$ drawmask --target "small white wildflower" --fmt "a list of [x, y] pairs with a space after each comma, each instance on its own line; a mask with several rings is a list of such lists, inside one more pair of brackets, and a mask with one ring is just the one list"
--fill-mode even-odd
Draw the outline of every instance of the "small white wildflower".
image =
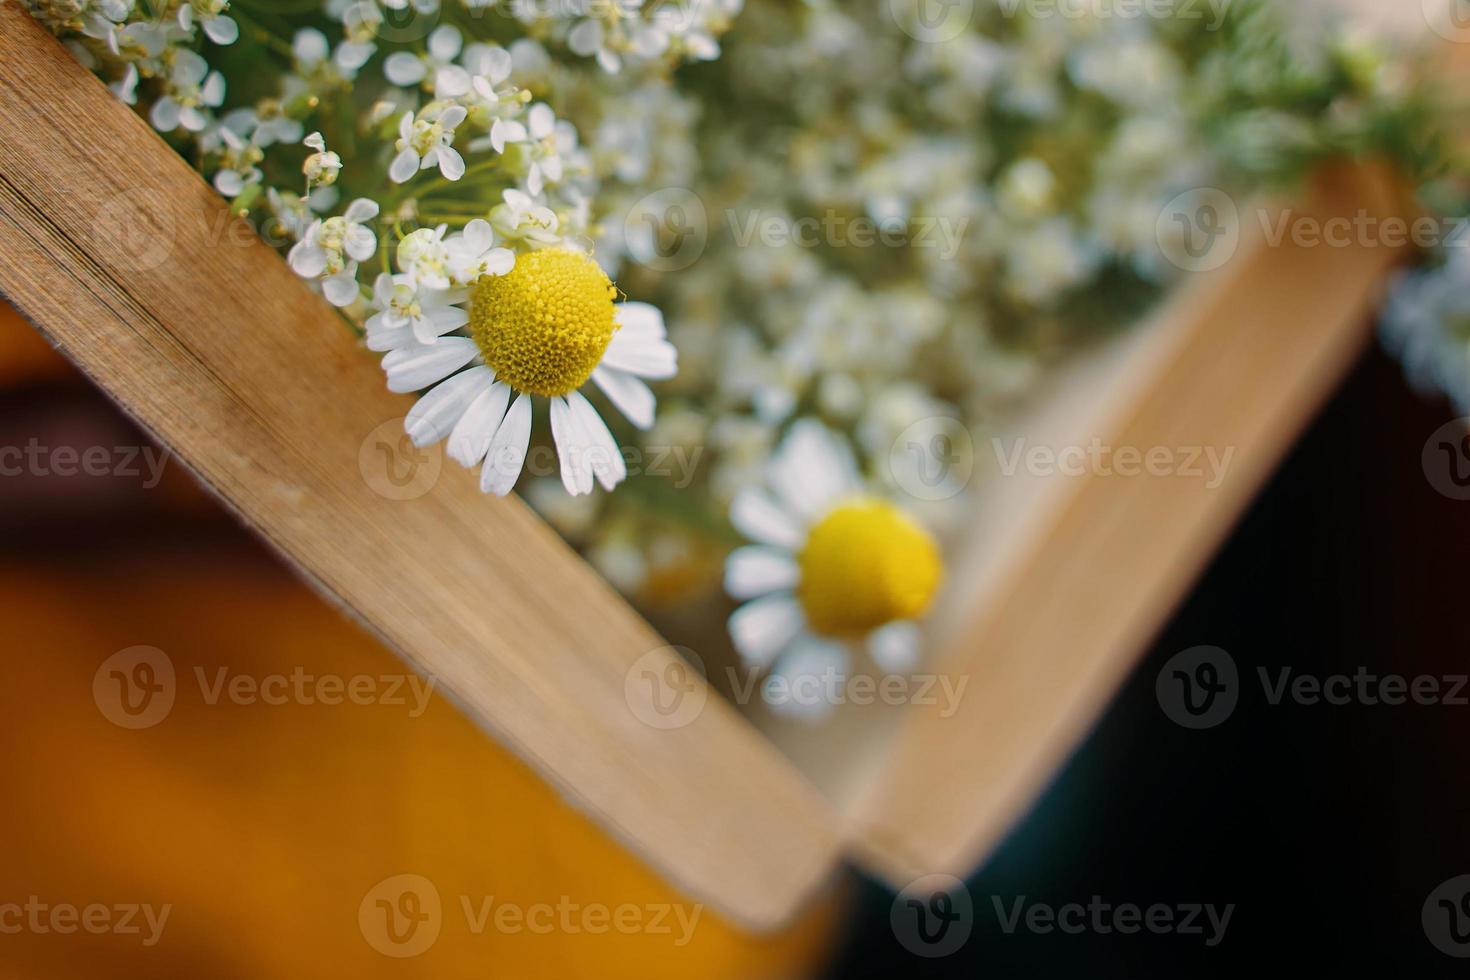
[[306, 146], [316, 151], [307, 157], [302, 168], [307, 180], [308, 187], [317, 186], [329, 186], [336, 181], [343, 165], [338, 153], [327, 151], [324, 138], [320, 132], [313, 132], [302, 141]]
[[229, 8], [229, 0], [188, 0], [179, 9], [177, 19], [179, 27], [183, 30], [192, 33], [193, 24], [197, 20], [206, 36], [216, 44], [224, 46], [232, 44], [238, 39], [239, 31], [237, 23], [223, 12]]
[[[420, 284], [409, 274], [390, 275], [385, 273], [378, 276], [374, 284], [374, 301], [379, 311], [365, 322], [367, 347], [375, 351], [397, 350], [414, 344], [433, 345], [441, 337], [468, 323], [468, 313], [456, 304], [463, 303], [469, 294], [463, 289], [437, 289]], [[408, 388], [394, 387], [390, 377], [390, 388], [396, 391], [411, 391], [423, 385]]]
[[475, 219], [467, 224], [462, 233], [447, 239], [446, 245], [450, 275], [456, 282], [468, 285], [487, 275], [504, 275], [514, 267], [515, 255], [509, 249], [497, 246], [493, 228], [487, 220]]
[[401, 272], [409, 277], [415, 284], [435, 289], [446, 289], [450, 287], [449, 266], [449, 253], [444, 240], [447, 227], [441, 224], [435, 228], [420, 228], [404, 237], [398, 245], [397, 256], [397, 265]]
[[410, 110], [401, 117], [396, 148], [399, 152], [390, 165], [388, 177], [396, 183], [404, 183], [420, 170], [437, 165], [442, 175], [448, 180], [458, 180], [464, 173], [465, 165], [462, 157], [451, 145], [455, 135], [455, 128], [466, 119], [467, 113], [463, 106], [432, 103], [416, 114]]
[[[390, 54], [384, 62], [384, 76], [393, 84], [406, 87], [427, 82], [436, 87], [442, 74], [449, 79], [457, 78], [464, 70], [453, 65], [454, 59], [459, 56], [463, 43], [461, 32], [451, 25], [441, 25], [428, 36], [426, 52], [422, 55], [401, 51]], [[468, 90], [467, 79], [466, 86], [458, 91], [449, 93], [449, 97], [462, 95]]]
[[212, 108], [222, 104], [225, 96], [225, 80], [218, 71], [210, 71], [206, 61], [197, 53], [186, 50], [178, 50], [166, 86], [165, 93], [153, 106], [149, 118], [159, 132], [171, 132], [180, 127], [192, 132], [201, 132], [209, 120], [201, 107]]
[[377, 246], [376, 234], [364, 224], [379, 214], [379, 206], [371, 199], [361, 198], [353, 201], [343, 215], [313, 222], [300, 241], [289, 251], [288, 261], [294, 271], [303, 278], [318, 279], [328, 300], [338, 306], [348, 305], [360, 295], [356, 275], [357, 264], [373, 255]]
[[511, 188], [502, 193], [503, 202], [492, 210], [490, 220], [495, 229], [505, 239], [525, 242], [533, 247], [551, 245], [560, 242], [559, 223], [555, 213], [523, 191]]

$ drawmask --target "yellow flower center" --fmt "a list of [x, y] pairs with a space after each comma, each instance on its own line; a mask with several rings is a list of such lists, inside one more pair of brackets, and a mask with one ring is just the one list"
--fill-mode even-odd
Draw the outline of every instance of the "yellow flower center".
[[819, 633], [842, 636], [865, 633], [893, 621], [914, 618], [927, 609], [942, 576], [942, 560], [933, 537], [898, 508], [885, 501], [863, 498], [840, 504], [813, 527], [799, 556], [801, 579], [797, 592], [811, 627]]
[[565, 395], [577, 389], [588, 379], [606, 351], [615, 330], [614, 313], [615, 288], [593, 259], [577, 251], [549, 248], [518, 256], [512, 270], [504, 276], [484, 276], [475, 284], [469, 315], [470, 332], [488, 365], [495, 369], [498, 378], [518, 391], [543, 396]]

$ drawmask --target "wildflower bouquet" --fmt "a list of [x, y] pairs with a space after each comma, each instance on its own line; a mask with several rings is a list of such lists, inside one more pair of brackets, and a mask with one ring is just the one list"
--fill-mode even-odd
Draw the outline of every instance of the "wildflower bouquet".
[[[1169, 5], [1144, 15], [1127, 2], [1068, 7], [1000, 0], [948, 3], [936, 17], [924, 0], [839, 5], [825, 0], [574, 0], [22, 0], [190, 161], [332, 306], [382, 364], [390, 390], [421, 394], [404, 421], [408, 437], [478, 471], [486, 493], [521, 491], [622, 590], [647, 608], [713, 609], [730, 599], [729, 639], [746, 665], [788, 682], [868, 663], [902, 671], [920, 655], [923, 617], [943, 583], [943, 557], [983, 481], [968, 478], [981, 459], [951, 460], [954, 433], [976, 433], [1022, 404], [1048, 366], [1134, 321], [1200, 262], [1198, 219], [1224, 200], [1297, 179], [1331, 158], [1391, 158], [1446, 213], [1464, 206], [1447, 113], [1418, 61], [1353, 32], [1294, 29], [1268, 0]], [[1405, 280], [1391, 332], [1420, 371], [1466, 396], [1464, 264]], [[546, 473], [527, 460], [549, 443], [558, 465]], [[823, 704], [784, 702], [804, 714]]]

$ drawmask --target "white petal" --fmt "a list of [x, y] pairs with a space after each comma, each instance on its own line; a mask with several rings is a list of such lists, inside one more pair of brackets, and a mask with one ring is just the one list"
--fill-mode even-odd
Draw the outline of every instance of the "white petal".
[[204, 105], [214, 107], [222, 104], [226, 93], [226, 83], [222, 74], [216, 71], [209, 74], [200, 90], [199, 99]]
[[809, 418], [799, 420], [792, 426], [768, 467], [768, 481], [790, 509], [811, 521], [818, 519], [843, 497], [854, 493], [860, 487], [856, 467], [850, 447], [818, 421]]
[[763, 698], [775, 713], [807, 721], [817, 721], [829, 715], [842, 698], [848, 664], [847, 651], [840, 643], [811, 636], [804, 636], [797, 640], [775, 665], [764, 685]]
[[587, 19], [578, 23], [569, 33], [567, 37], [567, 46], [575, 53], [582, 56], [589, 56], [597, 53], [603, 42], [603, 30], [601, 25], [597, 20]]
[[731, 504], [730, 519], [735, 528], [752, 540], [793, 551], [799, 549], [805, 541], [806, 533], [803, 523], [779, 505], [767, 494], [758, 488], [748, 487], [738, 492]]
[[471, 403], [451, 433], [446, 447], [448, 455], [464, 467], [473, 467], [483, 460], [506, 412], [511, 393], [510, 387], [502, 382], [496, 382], [480, 393]]
[[377, 314], [366, 321], [366, 345], [369, 350], [383, 352], [418, 344], [410, 325], [389, 325], [382, 314]]
[[347, 222], [358, 224], [365, 223], [378, 215], [380, 210], [379, 205], [374, 200], [367, 198], [357, 198], [352, 201], [344, 212], [344, 217]]
[[361, 296], [361, 291], [354, 274], [344, 273], [325, 278], [322, 283], [324, 297], [333, 305], [339, 307], [344, 307], [349, 305]]
[[631, 301], [618, 303], [615, 313], [621, 328], [619, 332], [642, 339], [649, 338], [662, 338], [666, 336], [666, 329], [662, 312], [656, 307], [647, 303]]
[[651, 429], [655, 416], [656, 400], [652, 391], [640, 379], [628, 373], [600, 365], [592, 372], [592, 378], [617, 409], [637, 427], [643, 430]]
[[384, 73], [387, 80], [396, 85], [405, 87], [415, 85], [422, 81], [427, 72], [427, 67], [419, 57], [408, 52], [400, 51], [389, 54], [384, 63]]
[[799, 568], [789, 551], [760, 545], [739, 547], [728, 556], [725, 569], [725, 589], [731, 597], [741, 600], [750, 599], [778, 591], [792, 591], [797, 584], [800, 576]]
[[358, 225], [349, 228], [344, 237], [344, 250], [349, 257], [359, 262], [366, 261], [372, 257], [376, 250], [377, 242], [375, 234], [370, 230]]
[[510, 272], [514, 266], [515, 254], [509, 248], [497, 247], [486, 252], [481, 264], [486, 275], [504, 275]]
[[419, 156], [411, 149], [404, 149], [395, 157], [390, 166], [389, 177], [396, 183], [403, 183], [412, 177], [419, 169]]
[[461, 105], [451, 105], [440, 112], [436, 120], [446, 131], [451, 131], [458, 127], [467, 118], [467, 110]]
[[918, 625], [910, 621], [894, 621], [872, 632], [867, 639], [868, 651], [876, 666], [890, 674], [911, 670], [918, 662], [920, 635]]
[[238, 195], [244, 188], [244, 182], [237, 170], [221, 170], [214, 175], [213, 183], [217, 191], [224, 197], [232, 198]]
[[531, 407], [529, 395], [521, 394], [512, 404], [489, 447], [481, 477], [481, 491], [504, 496], [514, 487], [524, 465], [529, 441], [531, 421]]
[[427, 44], [429, 53], [436, 59], [440, 61], [448, 61], [455, 57], [460, 51], [463, 43], [461, 32], [455, 27], [451, 25], [444, 25], [435, 29], [429, 36]]
[[789, 644], [803, 626], [804, 614], [798, 601], [792, 595], [780, 593], [753, 600], [735, 610], [729, 618], [728, 625], [731, 638], [736, 649], [747, 663], [757, 667], [765, 667]]
[[593, 483], [593, 475], [588, 455], [587, 438], [566, 400], [560, 396], [550, 399], [550, 420], [553, 438], [559, 457], [561, 478], [566, 491], [573, 496], [590, 493]]
[[626, 463], [622, 455], [621, 449], [603, 420], [588, 400], [579, 392], [574, 391], [567, 396], [567, 401], [586, 438], [590, 466], [600, 485], [607, 491], [612, 490], [627, 477]]
[[460, 97], [468, 93], [471, 87], [471, 76], [464, 68], [451, 65], [440, 68], [436, 74], [435, 83], [435, 94], [437, 98], [455, 98]]
[[[491, 145], [497, 153], [503, 153], [505, 144], [509, 142], [523, 142], [527, 137], [525, 127], [517, 121], [498, 119], [492, 125], [490, 132]], [[507, 198], [507, 202], [513, 207], [517, 206]]]
[[178, 128], [182, 107], [177, 101], [170, 97], [164, 96], [155, 103], [150, 112], [150, 120], [156, 129], [161, 132], [170, 132]]
[[556, 120], [553, 110], [544, 103], [536, 103], [529, 110], [527, 116], [528, 131], [533, 139], [540, 140], [550, 135], [554, 131]]
[[327, 259], [325, 251], [321, 248], [303, 241], [293, 246], [288, 255], [288, 262], [292, 269], [300, 276], [306, 278], [315, 278], [325, 271]]
[[442, 338], [432, 345], [416, 344], [390, 351], [383, 359], [382, 364], [388, 376], [387, 385], [390, 391], [402, 393], [416, 391], [434, 384], [471, 361], [477, 354], [475, 343], [470, 338]]
[[476, 218], [468, 222], [463, 229], [463, 240], [464, 246], [470, 254], [477, 256], [491, 249], [494, 245], [494, 229], [486, 219]]
[[321, 61], [327, 57], [330, 51], [330, 47], [326, 34], [314, 28], [303, 28], [294, 35], [292, 46], [293, 55], [297, 60], [309, 65]]
[[227, 16], [217, 16], [203, 23], [203, 31], [209, 39], [218, 45], [230, 45], [239, 38], [239, 28], [235, 21]]
[[479, 366], [460, 373], [439, 384], [421, 397], [405, 419], [405, 431], [416, 446], [422, 447], [437, 442], [447, 436], [460, 420], [468, 406], [478, 395], [487, 390], [493, 380], [493, 372], [487, 367]]
[[655, 379], [668, 378], [677, 373], [677, 351], [665, 338], [662, 315], [656, 308], [642, 303], [618, 303], [617, 314], [620, 329], [614, 334], [601, 363], [642, 377]]
[[466, 168], [462, 156], [450, 146], [442, 146], [437, 148], [439, 167], [441, 173], [447, 180], [456, 181], [463, 176]]

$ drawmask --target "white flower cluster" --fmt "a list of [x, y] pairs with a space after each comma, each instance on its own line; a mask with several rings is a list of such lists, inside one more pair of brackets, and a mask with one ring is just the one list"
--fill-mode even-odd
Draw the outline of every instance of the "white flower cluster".
[[[742, 603], [729, 632], [746, 664], [792, 686], [865, 657], [885, 671], [912, 664], [943, 567], [940, 547], [967, 517], [977, 481], [940, 495], [915, 492], [925, 462], [904, 447], [943, 448], [945, 426], [975, 434], [1016, 408], [1048, 365], [1138, 316], [1174, 283], [1184, 230], [1161, 219], [1167, 203], [1185, 192], [1298, 174], [1323, 157], [1403, 149], [1382, 142], [1411, 131], [1403, 82], [1373, 43], [1359, 39], [1296, 48], [1273, 24], [1268, 0], [1236, 0], [1222, 17], [1120, 16], [1109, 1], [1054, 16], [1025, 4], [943, 4], [896, 0], [857, 5], [821, 0], [612, 0], [333, 0], [299, 14], [246, 0], [83, 0], [23, 1], [193, 160], [238, 214], [250, 216], [382, 358], [390, 390], [424, 393], [406, 419], [408, 437], [421, 446], [438, 440], [494, 494], [517, 486], [620, 587], [650, 606], [692, 603], [719, 588]], [[1470, 401], [1464, 256], [1403, 282], [1385, 334], [1417, 373]], [[533, 399], [545, 409], [558, 470], [522, 482], [533, 442]], [[614, 496], [592, 496], [629, 478], [636, 463], [645, 476]], [[820, 715], [820, 705], [788, 703], [795, 714]], [[665, 382], [660, 415], [648, 381]]]

